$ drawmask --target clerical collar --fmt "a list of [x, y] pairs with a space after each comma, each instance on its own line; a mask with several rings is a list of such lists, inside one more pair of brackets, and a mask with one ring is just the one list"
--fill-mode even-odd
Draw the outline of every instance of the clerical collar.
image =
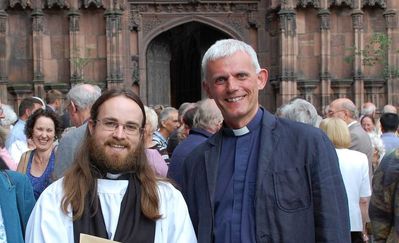
[[126, 173], [114, 174], [107, 172], [107, 174], [105, 176], [106, 179], [115, 180], [128, 180], [130, 175], [132, 174], [130, 173]]
[[224, 125], [222, 129], [223, 133], [226, 135], [230, 136], [234, 136], [238, 137], [247, 134], [252, 131], [261, 124], [262, 119], [263, 115], [263, 108], [259, 108], [254, 118], [245, 126], [241, 128], [237, 129], [233, 129], [228, 127]]

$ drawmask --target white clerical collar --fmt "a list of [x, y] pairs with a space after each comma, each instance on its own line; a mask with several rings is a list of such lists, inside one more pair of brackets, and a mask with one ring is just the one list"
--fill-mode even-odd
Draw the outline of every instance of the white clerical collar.
[[107, 171], [106, 176], [106, 178], [114, 180], [118, 179], [122, 174], [116, 174], [108, 173]]
[[232, 133], [233, 132], [235, 136], [241, 136], [246, 134], [250, 132], [248, 128], [246, 127], [248, 126], [244, 126], [244, 127], [237, 129], [232, 129]]

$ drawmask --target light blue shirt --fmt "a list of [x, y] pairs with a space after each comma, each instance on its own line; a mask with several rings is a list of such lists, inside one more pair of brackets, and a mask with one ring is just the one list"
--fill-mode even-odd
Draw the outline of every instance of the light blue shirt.
[[390, 132], [386, 132], [381, 135], [381, 139], [383, 142], [385, 149], [386, 153], [387, 153], [395, 149], [399, 148], [399, 138], [394, 134], [396, 133]]
[[0, 208], [0, 243], [7, 243], [6, 231], [5, 230], [4, 221], [1, 210], [1, 206]]
[[14, 125], [9, 134], [6, 140], [6, 141], [5, 145], [7, 150], [9, 151], [11, 146], [14, 142], [18, 140], [22, 141], [26, 143], [27, 142], [27, 138], [24, 132], [26, 121], [25, 121], [18, 119], [17, 123]]

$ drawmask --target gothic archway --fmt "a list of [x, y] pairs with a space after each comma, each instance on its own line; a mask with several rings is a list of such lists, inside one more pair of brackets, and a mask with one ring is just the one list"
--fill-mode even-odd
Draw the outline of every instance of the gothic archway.
[[156, 104], [160, 104], [171, 105], [176, 107], [185, 102], [194, 102], [202, 99], [201, 88], [201, 59], [206, 50], [216, 41], [220, 39], [229, 38], [229, 35], [208, 25], [197, 22], [189, 22], [175, 27], [158, 35], [149, 43], [146, 54], [147, 80], [147, 96], [149, 105]]

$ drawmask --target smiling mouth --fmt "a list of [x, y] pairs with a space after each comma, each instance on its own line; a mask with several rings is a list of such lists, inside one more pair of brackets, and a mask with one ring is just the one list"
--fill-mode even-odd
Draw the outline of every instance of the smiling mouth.
[[237, 102], [243, 99], [244, 97], [245, 96], [241, 96], [237, 97], [224, 99], [228, 102], [233, 102], [231, 103]]

